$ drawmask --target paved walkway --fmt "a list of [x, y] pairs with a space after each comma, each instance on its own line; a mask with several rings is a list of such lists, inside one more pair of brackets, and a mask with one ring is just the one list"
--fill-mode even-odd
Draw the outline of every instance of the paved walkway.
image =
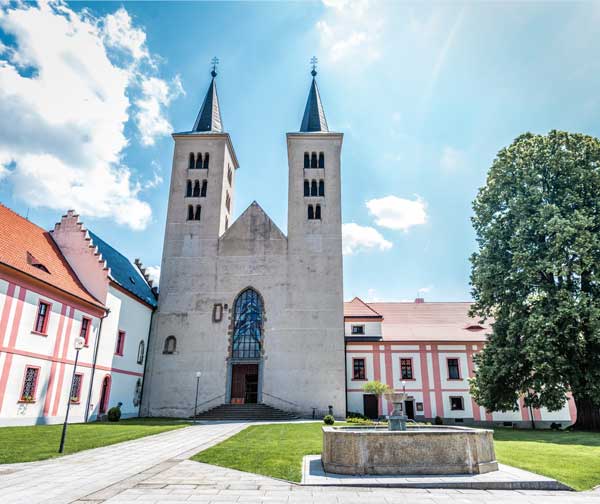
[[276, 503], [297, 504], [388, 504], [498, 504], [506, 501], [512, 504], [600, 504], [600, 492], [573, 493], [569, 492], [396, 489], [374, 488], [305, 487], [261, 476], [189, 461], [188, 457], [204, 448], [214, 444], [245, 428], [247, 424], [222, 423], [194, 426], [107, 447], [90, 450], [48, 461], [0, 466], [0, 503], [107, 504], [213, 503], [271, 504]]

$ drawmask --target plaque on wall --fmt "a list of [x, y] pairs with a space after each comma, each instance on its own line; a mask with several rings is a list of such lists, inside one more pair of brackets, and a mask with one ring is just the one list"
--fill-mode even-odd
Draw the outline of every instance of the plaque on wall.
[[213, 309], [213, 315], [212, 313], [213, 322], [220, 322], [222, 321], [223, 313], [223, 305], [220, 303], [216, 303], [218, 304], [214, 304]]

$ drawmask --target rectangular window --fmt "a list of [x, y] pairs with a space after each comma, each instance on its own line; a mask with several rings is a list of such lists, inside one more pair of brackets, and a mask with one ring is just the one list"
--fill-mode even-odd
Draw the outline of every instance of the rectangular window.
[[448, 358], [447, 360], [448, 372], [448, 379], [451, 380], [460, 380], [459, 359], [457, 358]]
[[81, 388], [83, 379], [83, 375], [79, 373], [75, 373], [73, 381], [70, 396], [71, 403], [80, 403], [80, 398]]
[[410, 358], [401, 358], [400, 361], [401, 372], [401, 376], [403, 380], [413, 380], [413, 376], [412, 359]]
[[125, 337], [126, 333], [123, 331], [118, 331], [117, 343], [115, 353], [116, 355], [123, 356], [124, 351], [124, 347]]
[[463, 411], [464, 409], [463, 397], [459, 396], [455, 397], [450, 397], [450, 403], [452, 412], [453, 411]]
[[87, 347], [89, 344], [89, 335], [91, 323], [91, 319], [83, 317], [85, 318], [82, 318], [81, 326], [80, 335], [84, 340], [84, 345]]
[[38, 310], [35, 322], [34, 331], [41, 334], [46, 334], [51, 305], [48, 303], [40, 301], [39, 303]]
[[353, 335], [364, 335], [365, 333], [365, 326], [363, 325], [352, 325], [351, 331]]
[[361, 358], [356, 358], [358, 359], [353, 359], [353, 379], [356, 380], [364, 380], [366, 379], [365, 370], [365, 359]]
[[21, 401], [33, 402], [35, 399], [38, 379], [39, 371], [39, 367], [27, 366], [25, 372], [21, 396]]

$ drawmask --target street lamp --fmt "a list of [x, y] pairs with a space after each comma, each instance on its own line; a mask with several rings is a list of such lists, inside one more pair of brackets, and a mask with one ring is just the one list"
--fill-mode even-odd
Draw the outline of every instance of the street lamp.
[[85, 341], [83, 337], [77, 337], [74, 341], [74, 347], [76, 351], [73, 372], [72, 376], [71, 385], [69, 392], [66, 412], [65, 419], [63, 426], [61, 438], [60, 442], [59, 453], [63, 453], [66, 435], [71, 399], [71, 393], [73, 389], [78, 359], [79, 351], [84, 347]]
[[194, 419], [196, 419], [197, 413], [198, 396], [199, 386], [199, 381], [202, 373], [198, 370], [196, 373], [196, 389], [195, 400], [194, 415]]
[[402, 383], [403, 390], [403, 394], [406, 394], [406, 381], [403, 380], [401, 383]]

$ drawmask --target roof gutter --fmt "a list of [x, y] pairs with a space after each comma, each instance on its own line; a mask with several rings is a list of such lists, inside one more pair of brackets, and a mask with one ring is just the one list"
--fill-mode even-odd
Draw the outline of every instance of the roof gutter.
[[84, 419], [84, 423], [88, 422], [91, 399], [93, 388], [94, 378], [96, 367], [100, 340], [102, 332], [102, 328], [104, 319], [110, 314], [110, 308], [107, 307], [104, 315], [100, 318], [100, 322], [99, 326], [98, 335], [95, 341], [92, 368], [89, 387], [87, 399]]

